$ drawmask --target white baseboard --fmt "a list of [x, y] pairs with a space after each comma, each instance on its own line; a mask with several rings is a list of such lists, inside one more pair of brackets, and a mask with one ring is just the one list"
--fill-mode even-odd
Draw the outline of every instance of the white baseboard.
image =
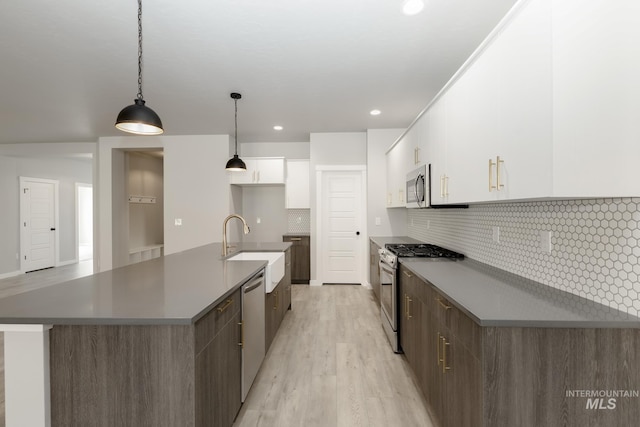
[[73, 264], [78, 263], [78, 259], [71, 259], [73, 260], [63, 261], [59, 262], [57, 265], [58, 267]]
[[16, 276], [22, 274], [21, 271], [13, 271], [15, 272], [4, 273], [0, 274], [0, 279], [2, 279]]
[[321, 286], [324, 284], [320, 281], [316, 280], [310, 280], [309, 285], [312, 286]]
[[370, 290], [372, 290], [372, 285], [368, 282], [363, 282], [361, 285], [366, 288]]

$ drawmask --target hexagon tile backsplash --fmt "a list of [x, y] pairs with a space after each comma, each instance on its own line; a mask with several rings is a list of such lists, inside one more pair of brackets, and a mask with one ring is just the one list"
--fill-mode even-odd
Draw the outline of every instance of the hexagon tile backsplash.
[[[638, 316], [640, 311], [640, 198], [576, 200], [475, 205], [465, 209], [425, 210], [408, 209], [408, 236], [464, 253], [468, 257], [556, 288], [561, 289]], [[544, 250], [544, 234], [550, 232], [551, 251]]]

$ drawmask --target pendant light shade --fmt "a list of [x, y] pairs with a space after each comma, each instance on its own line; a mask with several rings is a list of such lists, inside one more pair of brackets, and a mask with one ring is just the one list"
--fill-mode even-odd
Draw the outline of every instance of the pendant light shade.
[[237, 93], [231, 93], [230, 96], [234, 100], [235, 106], [235, 131], [234, 135], [235, 145], [235, 153], [233, 157], [227, 162], [225, 170], [229, 171], [246, 171], [246, 164], [240, 159], [238, 155], [237, 144], [237, 103], [238, 99], [241, 99], [241, 94]]
[[163, 128], [161, 120], [157, 114], [150, 108], [145, 105], [145, 101], [141, 99], [135, 99], [134, 104], [125, 107], [118, 115], [115, 127], [126, 132], [143, 135], [158, 135], [163, 133]]
[[138, 93], [133, 105], [126, 106], [118, 115], [115, 125], [117, 129], [134, 134], [145, 135], [158, 135], [164, 132], [161, 120], [157, 114], [150, 108], [146, 106], [142, 93], [142, 0], [138, 0]]

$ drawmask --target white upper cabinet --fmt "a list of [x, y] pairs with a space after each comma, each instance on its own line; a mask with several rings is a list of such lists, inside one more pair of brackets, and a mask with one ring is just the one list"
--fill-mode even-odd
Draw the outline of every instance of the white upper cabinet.
[[309, 164], [309, 160], [286, 160], [286, 181], [285, 185], [286, 201], [286, 209], [310, 209], [310, 201], [309, 197], [310, 189], [309, 172], [310, 174]]
[[553, 74], [554, 120], [553, 124], [554, 144], [554, 195], [560, 197], [599, 197], [640, 196], [640, 102], [640, 3], [636, 0], [564, 0], [553, 2]]
[[230, 172], [230, 184], [251, 185], [284, 184], [284, 158], [276, 157], [271, 158], [242, 158], [248, 169], [243, 172]]
[[552, 140], [551, 131], [552, 118], [551, 75], [551, 26], [550, 3], [545, 0], [533, 0], [525, 7], [517, 10], [507, 25], [500, 30], [442, 97], [445, 104], [446, 136], [446, 160], [442, 175], [431, 178], [442, 180], [440, 187], [444, 203], [464, 203], [544, 197], [551, 189]]
[[386, 153], [386, 164], [387, 184], [386, 205], [388, 208], [401, 207], [405, 207], [406, 203], [405, 194], [407, 167], [407, 163], [405, 153], [405, 144], [401, 141]]

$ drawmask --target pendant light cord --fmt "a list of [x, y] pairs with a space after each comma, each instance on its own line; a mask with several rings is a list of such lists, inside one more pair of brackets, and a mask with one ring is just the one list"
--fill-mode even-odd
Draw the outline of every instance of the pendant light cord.
[[238, 150], [237, 149], [237, 99], [234, 99], [235, 107], [235, 131], [234, 135], [235, 143], [235, 154], [237, 155]]
[[142, 0], [138, 0], [138, 91], [137, 98], [143, 101], [142, 86]]

